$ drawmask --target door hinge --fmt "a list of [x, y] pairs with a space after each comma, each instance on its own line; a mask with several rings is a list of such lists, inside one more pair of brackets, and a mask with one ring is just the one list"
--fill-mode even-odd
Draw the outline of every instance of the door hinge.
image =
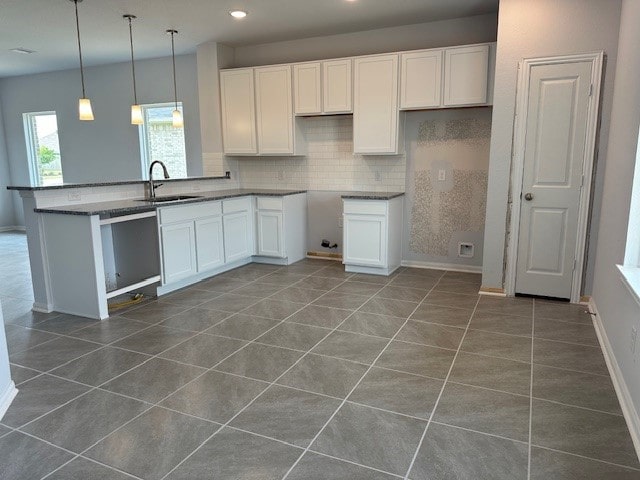
[[593, 93], [593, 89], [594, 85], [592, 84], [590, 84], [589, 93], [589, 95], [587, 96], [591, 97]]
[[584, 182], [585, 178], [584, 173], [581, 177], [581, 182], [580, 187], [582, 188], [584, 186]]
[[573, 266], [572, 272], [573, 271], [577, 270], [576, 269], [577, 263], [577, 259], [574, 259]]

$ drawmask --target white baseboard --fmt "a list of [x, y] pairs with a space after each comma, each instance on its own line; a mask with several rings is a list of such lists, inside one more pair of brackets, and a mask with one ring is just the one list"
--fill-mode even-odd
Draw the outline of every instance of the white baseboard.
[[0, 232], [15, 231], [19, 231], [23, 232], [27, 230], [26, 229], [24, 226], [3, 226], [5, 227], [0, 227]]
[[18, 390], [15, 386], [15, 384], [12, 380], [0, 397], [0, 420], [1, 420], [18, 392]]
[[407, 267], [430, 269], [443, 270], [472, 273], [482, 273], [482, 266], [472, 266], [456, 264], [442, 263], [433, 262], [417, 261], [407, 261], [403, 260], [401, 263], [402, 266]]
[[593, 320], [595, 328], [614, 387], [636, 451], [637, 454], [640, 458], [640, 417], [635, 407], [630, 393], [618, 364], [612, 347], [593, 298], [589, 300], [589, 309], [593, 314]]
[[49, 313], [53, 312], [53, 305], [51, 304], [42, 304], [40, 303], [34, 302], [32, 308], [33, 312], [45, 313]]

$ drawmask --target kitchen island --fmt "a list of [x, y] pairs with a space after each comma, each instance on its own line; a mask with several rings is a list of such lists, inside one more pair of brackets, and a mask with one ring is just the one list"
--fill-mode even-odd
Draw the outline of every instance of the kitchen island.
[[[145, 199], [142, 182], [76, 185], [61, 187], [9, 187], [21, 192], [23, 198], [35, 299], [34, 311], [55, 311], [99, 319], [108, 318], [108, 300], [126, 292], [144, 290], [159, 296], [253, 261], [286, 265], [304, 258], [306, 254], [306, 191], [236, 189], [223, 178], [200, 178], [167, 184], [166, 197], [180, 197], [163, 203], [161, 196], [152, 202]], [[81, 202], [82, 197], [97, 201]]]

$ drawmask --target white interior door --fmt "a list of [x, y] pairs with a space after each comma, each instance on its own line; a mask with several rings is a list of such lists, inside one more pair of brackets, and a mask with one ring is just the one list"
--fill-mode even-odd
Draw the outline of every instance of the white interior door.
[[576, 253], [581, 193], [584, 181], [583, 172], [589, 124], [589, 111], [593, 62], [588, 61], [533, 66], [530, 71], [527, 111], [521, 113], [526, 117], [524, 148], [524, 163], [516, 272], [515, 293], [519, 293], [571, 299], [573, 277], [576, 265]]

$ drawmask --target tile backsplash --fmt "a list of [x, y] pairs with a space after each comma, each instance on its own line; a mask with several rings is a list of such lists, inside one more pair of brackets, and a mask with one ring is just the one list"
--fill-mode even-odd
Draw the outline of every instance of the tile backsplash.
[[238, 169], [241, 188], [267, 188], [300, 189], [323, 191], [405, 191], [406, 159], [404, 155], [388, 156], [365, 156], [353, 154], [353, 121], [350, 115], [308, 117], [298, 119], [307, 140], [308, 152], [306, 156], [296, 157], [244, 157], [231, 160], [229, 164]]

